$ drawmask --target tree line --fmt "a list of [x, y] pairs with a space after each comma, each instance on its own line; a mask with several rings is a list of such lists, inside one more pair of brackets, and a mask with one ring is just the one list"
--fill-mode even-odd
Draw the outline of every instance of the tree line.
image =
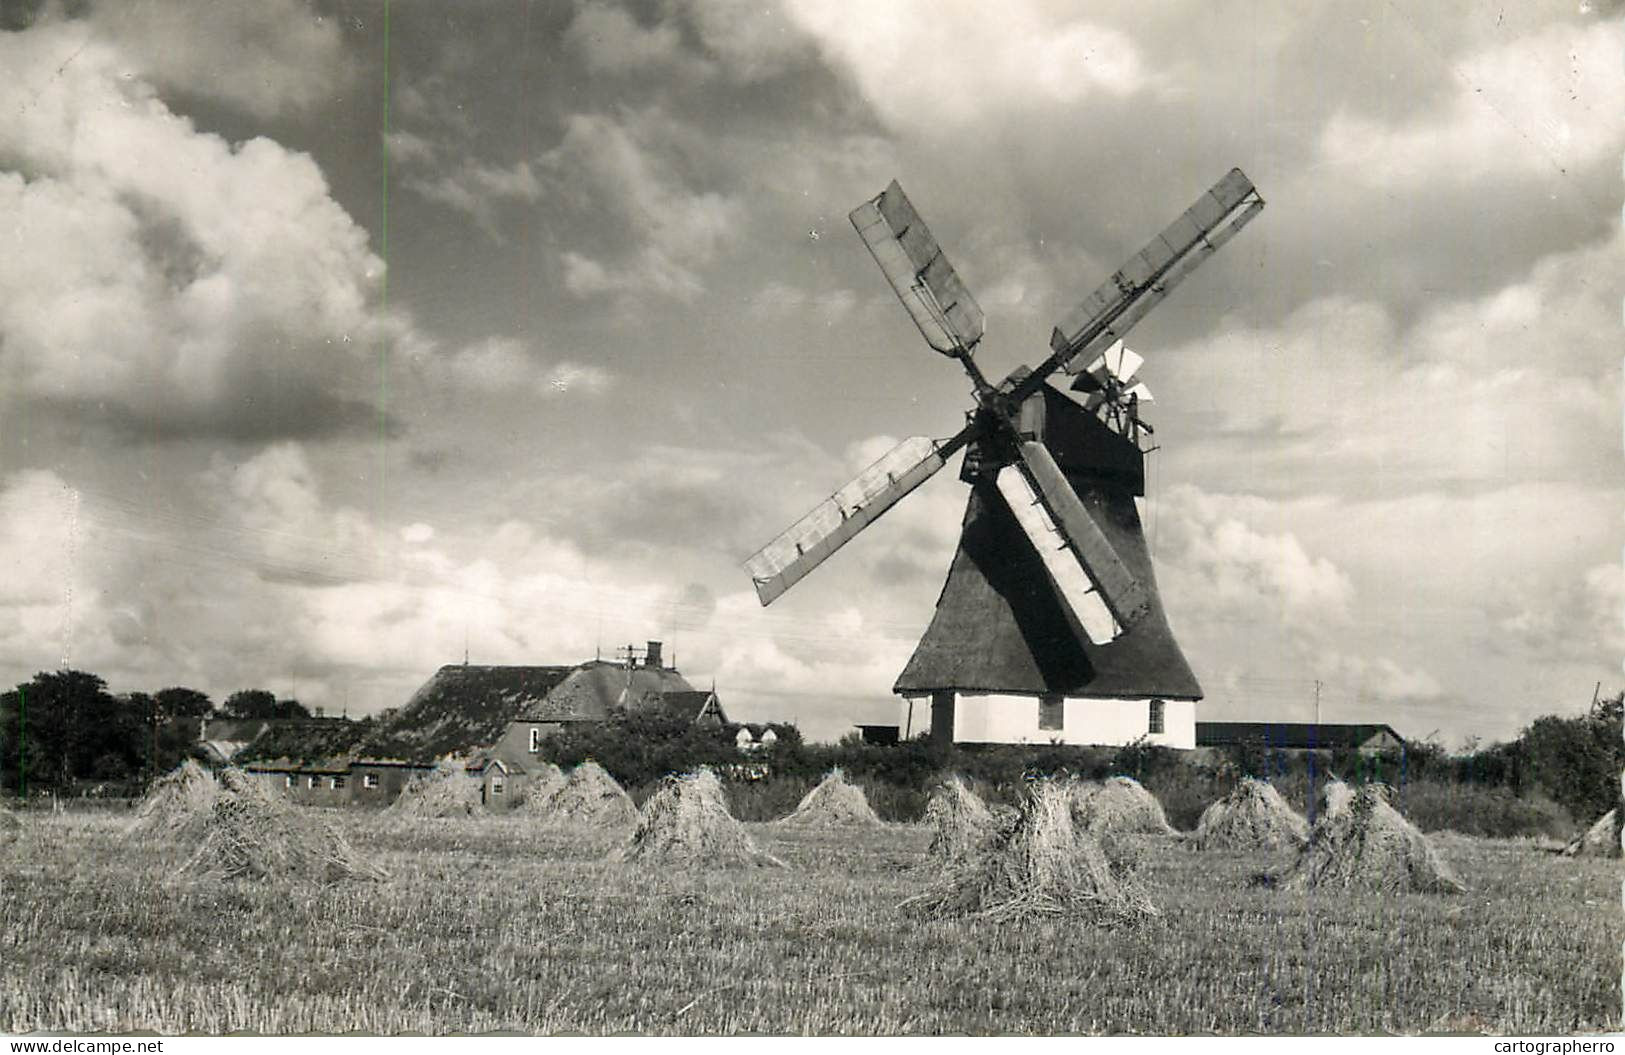
[[269, 719], [313, 717], [300, 701], [280, 698], [264, 689], [247, 689], [232, 693], [218, 706], [206, 693], [178, 685], [153, 692], [111, 693], [99, 675], [72, 669], [38, 673], [29, 681], [0, 694], [0, 790], [7, 794], [76, 793], [101, 785], [116, 794], [137, 790], [153, 777], [179, 765], [199, 740], [200, 722], [212, 718]]
[[[727, 770], [742, 760], [768, 764], [775, 779], [808, 782], [834, 767], [899, 800], [899, 816], [923, 804], [927, 786], [946, 772], [962, 773], [993, 798], [1013, 798], [1030, 775], [1066, 773], [1090, 780], [1118, 774], [1133, 776], [1156, 792], [1166, 805], [1183, 801], [1188, 821], [1240, 776], [1255, 776], [1297, 791], [1298, 808], [1306, 810], [1325, 777], [1388, 783], [1403, 798], [1412, 788], [1454, 800], [1463, 827], [1487, 833], [1528, 826], [1559, 807], [1575, 823], [1588, 823], [1615, 806], [1625, 757], [1622, 724], [1625, 692], [1595, 701], [1583, 715], [1545, 715], [1528, 724], [1514, 740], [1454, 753], [1427, 739], [1373, 755], [1354, 750], [1286, 751], [1258, 744], [1222, 748], [1216, 767], [1186, 752], [1140, 741], [1116, 748], [1051, 744], [938, 746], [923, 735], [890, 747], [863, 743], [855, 732], [836, 744], [805, 744], [793, 727], [774, 726], [780, 738], [772, 750], [743, 756], [734, 748], [733, 727], [707, 728], [668, 716], [632, 713], [604, 723], [582, 723], [546, 742], [548, 759], [566, 767], [591, 757], [627, 787], [645, 787], [665, 774], [707, 765]], [[1498, 818], [1464, 816], [1489, 809], [1505, 814]]]
[[[109, 794], [137, 793], [152, 778], [175, 767], [195, 748], [205, 718], [311, 719], [305, 705], [260, 688], [235, 691], [217, 706], [204, 692], [182, 686], [114, 695], [93, 672], [61, 670], [39, 674], [0, 696], [0, 794], [79, 793], [102, 785]], [[1225, 768], [1234, 775], [1255, 775], [1279, 781], [1316, 766], [1349, 779], [1378, 779], [1398, 787], [1413, 783], [1494, 789], [1518, 798], [1545, 797], [1582, 822], [1613, 808], [1625, 755], [1621, 732], [1625, 692], [1596, 700], [1585, 714], [1539, 716], [1512, 740], [1454, 753], [1431, 741], [1411, 742], [1405, 749], [1370, 757], [1347, 751], [1315, 757], [1248, 746], [1227, 750]], [[1142, 744], [1107, 749], [1058, 745], [959, 745], [946, 749], [919, 738], [891, 747], [862, 744], [855, 735], [836, 745], [805, 744], [794, 726], [774, 724], [779, 740], [771, 755], [751, 754], [749, 761], [770, 761], [777, 775], [810, 779], [837, 764], [853, 776], [917, 792], [944, 770], [956, 770], [993, 787], [1016, 787], [1026, 774], [1067, 772], [1087, 778], [1122, 773], [1172, 789], [1191, 775], [1192, 765], [1183, 752]], [[549, 741], [548, 755], [565, 766], [592, 757], [625, 784], [636, 786], [701, 765], [728, 766], [745, 759], [732, 742], [737, 726], [709, 729], [672, 716], [642, 713], [579, 726]]]

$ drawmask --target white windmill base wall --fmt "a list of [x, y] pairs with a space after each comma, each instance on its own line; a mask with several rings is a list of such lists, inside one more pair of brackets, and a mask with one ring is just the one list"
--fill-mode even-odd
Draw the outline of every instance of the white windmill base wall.
[[[1026, 695], [958, 694], [955, 708], [954, 741], [962, 743], [1018, 743], [1122, 746], [1143, 738], [1148, 743], [1183, 749], [1195, 748], [1195, 700], [1165, 699], [1163, 733], [1149, 733], [1150, 700], [1068, 696], [1064, 702], [1061, 729], [1039, 729], [1039, 699]], [[931, 729], [932, 707], [930, 696], [912, 701], [900, 700], [899, 725], [913, 736]]]

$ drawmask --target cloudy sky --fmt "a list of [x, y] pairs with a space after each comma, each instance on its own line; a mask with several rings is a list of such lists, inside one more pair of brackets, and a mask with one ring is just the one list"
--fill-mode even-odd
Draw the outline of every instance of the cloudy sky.
[[771, 608], [760, 609], [740, 561], [902, 436], [952, 434], [971, 400], [960, 369], [926, 349], [845, 219], [849, 209], [900, 178], [989, 315], [982, 365], [995, 377], [1042, 357], [1051, 325], [1230, 166], [1246, 170], [1269, 207], [1134, 333], [1157, 404], [1146, 521], [1170, 618], [1207, 693], [1204, 718], [1306, 719], [1319, 681], [1326, 720], [1386, 720], [1408, 736], [1505, 738], [1536, 714], [1583, 709], [1595, 684], [1622, 681], [1620, 291], [1625, 28], [1617, 8], [1595, 3], [1344, 3], [1306, 14], [1295, 4], [704, 0], [440, 3], [423, 0], [261, 0], [240, 5], [124, 0], [5, 6], [0, 65], [0, 683], [64, 665], [100, 672], [117, 692], [186, 683], [217, 696], [256, 685], [354, 715], [398, 704], [443, 662], [564, 663], [653, 637], [738, 717], [796, 719], [815, 737], [894, 714], [888, 691], [928, 619], [956, 540], [964, 487], [946, 471]]

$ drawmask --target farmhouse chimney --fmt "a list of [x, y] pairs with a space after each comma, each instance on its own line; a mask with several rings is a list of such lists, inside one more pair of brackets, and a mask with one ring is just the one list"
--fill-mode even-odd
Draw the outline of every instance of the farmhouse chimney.
[[662, 669], [662, 641], [648, 640], [644, 664], [651, 669]]

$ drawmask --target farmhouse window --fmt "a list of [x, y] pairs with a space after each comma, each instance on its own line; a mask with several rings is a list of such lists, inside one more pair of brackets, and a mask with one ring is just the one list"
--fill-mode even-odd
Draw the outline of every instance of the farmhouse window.
[[542, 736], [542, 730], [538, 727], [532, 727], [529, 731], [529, 749], [530, 753], [537, 753], [540, 751]]
[[294, 787], [294, 778], [291, 774], [287, 774], [284, 779], [285, 781], [285, 788], [290, 789]]
[[1064, 729], [1064, 697], [1056, 695], [1040, 696], [1038, 707], [1038, 729], [1045, 731], [1058, 731]]
[[315, 789], [318, 787], [319, 779], [316, 775], [311, 775], [307, 777], [307, 787], [310, 789]]
[[364, 788], [377, 788], [379, 785], [379, 779], [377, 775], [368, 773], [363, 775], [363, 784]]
[[493, 795], [499, 795], [503, 794], [504, 788], [504, 781], [500, 778], [493, 778], [491, 785]]
[[337, 790], [343, 789], [346, 785], [346, 778], [343, 776], [334, 776], [330, 778], [330, 788]]
[[1161, 734], [1165, 732], [1165, 701], [1158, 699], [1153, 699], [1149, 704], [1148, 732], [1152, 734]]

